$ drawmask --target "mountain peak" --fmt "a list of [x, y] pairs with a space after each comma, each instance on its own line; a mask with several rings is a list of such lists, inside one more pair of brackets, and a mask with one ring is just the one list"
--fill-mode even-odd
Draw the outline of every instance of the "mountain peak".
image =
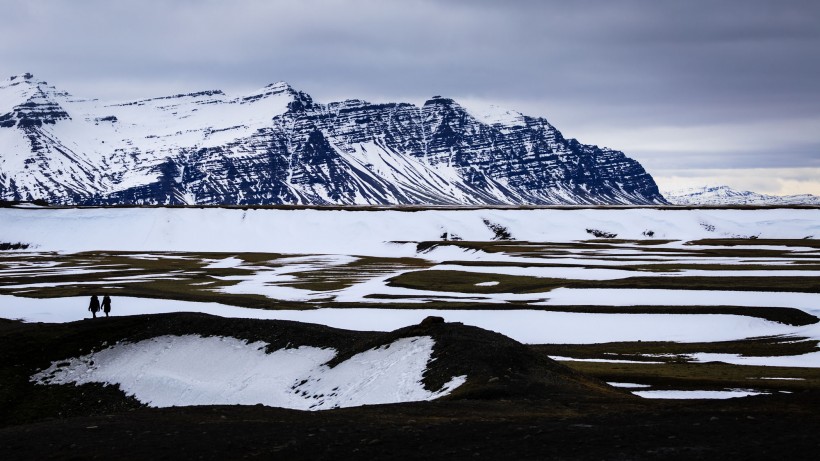
[[[48, 83], [35, 77], [33, 73], [25, 72], [25, 73], [13, 75], [4, 80], [0, 85], [5, 86], [13, 86], [21, 84], [26, 84], [32, 87], [44, 86], [48, 86]], [[48, 87], [52, 89], [54, 88]]]
[[442, 105], [446, 106], [456, 104], [454, 100], [450, 98], [446, 98], [439, 95], [436, 95], [429, 99], [424, 103], [424, 106], [433, 105]]
[[291, 85], [283, 81], [273, 83], [269, 84], [259, 89], [246, 94], [242, 98], [241, 96], [242, 101], [249, 102], [257, 101], [263, 99], [274, 96], [286, 95], [292, 98], [299, 94]]
[[7, 77], [7, 81], [23, 80], [32, 80], [34, 79], [34, 75], [28, 72], [26, 72], [26, 73], [13, 75], [8, 78]]
[[288, 83], [284, 81], [279, 81], [277, 82], [271, 83], [265, 86], [264, 88], [274, 90], [274, 89], [279, 90], [293, 90], [293, 87]]
[[13, 119], [22, 120], [24, 126], [28, 123], [40, 124], [45, 123], [53, 123], [57, 120], [64, 119], [69, 117], [58, 101], [70, 95], [58, 90], [44, 81], [36, 79], [32, 73], [25, 73], [11, 76], [4, 81], [0, 82], [0, 114], [5, 118], [0, 123], [0, 127], [8, 127], [16, 125]]
[[0, 82], [0, 87], [8, 87], [17, 86], [23, 84], [29, 86], [36, 86], [40, 83], [46, 83], [44, 82], [40, 82], [36, 80], [33, 74], [27, 72], [25, 73], [13, 75]]
[[0, 82], [0, 89], [14, 87], [25, 92], [30, 92], [32, 91], [47, 94], [59, 94], [63, 96], [68, 96], [68, 93], [63, 92], [50, 85], [45, 81], [37, 78], [31, 73], [27, 72], [21, 74], [13, 75]]
[[258, 90], [251, 92], [251, 95], [269, 95], [285, 93], [286, 94], [295, 94], [299, 92], [294, 89], [292, 85], [284, 81], [278, 81], [267, 85]]

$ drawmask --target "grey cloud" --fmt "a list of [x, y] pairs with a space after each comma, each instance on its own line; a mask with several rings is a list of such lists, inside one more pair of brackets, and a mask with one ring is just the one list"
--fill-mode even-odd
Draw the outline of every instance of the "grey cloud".
[[649, 171], [676, 169], [680, 170], [691, 169], [718, 168], [779, 168], [820, 167], [820, 142], [809, 144], [782, 145], [778, 147], [763, 146], [759, 149], [727, 150], [702, 151], [698, 152], [686, 151], [675, 151], [653, 152], [635, 150], [630, 153], [643, 164]]
[[[820, 2], [805, 0], [763, 0], [705, 1], [628, 0], [542, 1], [410, 0], [391, 2], [381, 0], [223, 1], [163, 0], [120, 1], [0, 0], [0, 65], [7, 74], [29, 71], [77, 94], [92, 96], [154, 96], [159, 87], [169, 92], [203, 89], [251, 89], [282, 79], [324, 101], [355, 97], [377, 100], [421, 100], [434, 94], [499, 101], [550, 119], [562, 130], [587, 142], [598, 142], [584, 137], [605, 127], [691, 126], [709, 124], [759, 124], [771, 119], [820, 119]], [[790, 162], [814, 164], [817, 151], [804, 143], [788, 147]], [[708, 164], [710, 159], [681, 153], [674, 163]], [[761, 164], [767, 154], [778, 155], [784, 145], [760, 145]], [[742, 159], [726, 150], [710, 161], [722, 164]]]

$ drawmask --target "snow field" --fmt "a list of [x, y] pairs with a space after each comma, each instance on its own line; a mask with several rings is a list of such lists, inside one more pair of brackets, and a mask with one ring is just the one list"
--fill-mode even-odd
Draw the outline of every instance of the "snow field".
[[446, 395], [466, 381], [466, 376], [455, 377], [435, 393], [425, 390], [421, 380], [431, 358], [434, 342], [431, 337], [402, 338], [388, 345], [360, 353], [332, 368], [326, 365], [336, 354], [336, 350], [304, 346], [293, 349], [279, 349], [269, 354], [265, 352], [266, 342], [250, 342], [228, 337], [174, 336], [167, 335], [133, 343], [122, 343], [84, 356], [56, 362], [30, 378], [38, 384], [82, 384], [94, 382], [118, 386], [127, 394], [152, 407], [203, 405], [261, 404], [269, 406], [303, 410], [316, 410], [365, 405], [430, 400]]
[[[114, 295], [114, 315], [191, 311], [229, 317], [293, 320], [355, 330], [388, 331], [418, 323], [430, 314], [495, 331], [524, 343], [584, 344], [623, 341], [711, 342], [781, 335], [820, 339], [820, 325], [796, 327], [739, 315], [601, 314], [537, 311], [538, 305], [673, 306], [717, 305], [797, 308], [820, 317], [820, 294], [641, 289], [584, 289], [558, 288], [545, 293], [511, 294], [446, 293], [386, 286], [386, 280], [410, 269], [398, 266], [394, 273], [373, 273], [347, 287], [331, 291], [299, 289], [289, 286], [301, 272], [342, 267], [362, 256], [423, 258], [440, 264], [429, 269], [483, 272], [488, 277], [477, 286], [493, 286], [492, 274], [594, 280], [608, 280], [634, 276], [818, 276], [813, 270], [761, 271], [730, 270], [733, 264], [796, 265], [789, 253], [820, 257], [814, 248], [748, 246], [735, 248], [783, 250], [783, 257], [703, 257], [684, 252], [654, 252], [652, 248], [691, 250], [720, 248], [683, 245], [684, 240], [749, 236], [797, 239], [820, 234], [820, 217], [815, 210], [774, 209], [750, 210], [589, 209], [369, 211], [329, 210], [91, 208], [87, 209], [0, 209], [0, 242], [29, 242], [35, 251], [141, 251], [144, 258], [157, 259], [151, 252], [262, 252], [295, 255], [258, 264], [230, 256], [206, 261], [206, 269], [241, 268], [249, 273], [220, 278], [236, 284], [218, 289], [231, 294], [256, 294], [279, 300], [369, 303], [375, 308], [290, 311], [256, 310], [218, 304], [129, 298]], [[265, 354], [263, 345], [223, 337], [218, 345], [199, 337], [160, 343], [121, 344], [89, 356], [72, 359], [70, 367], [53, 368], [54, 379], [118, 384], [127, 392], [154, 406], [224, 403], [263, 404], [290, 408], [313, 409], [430, 399], [450, 392], [462, 382], [458, 376], [438, 392], [428, 392], [418, 383], [430, 357], [422, 340], [367, 352], [330, 369], [324, 365], [335, 352], [302, 348]], [[552, 252], [490, 253], [443, 245], [419, 254], [415, 242], [439, 240], [444, 231], [467, 240], [488, 241], [494, 237], [484, 220], [506, 227], [515, 238], [522, 241], [568, 243], [589, 239], [588, 228], [619, 234], [618, 239], [644, 239], [643, 232], [652, 229], [656, 238], [681, 240], [656, 246], [621, 245], [617, 248], [568, 247], [570, 253]], [[0, 317], [51, 322], [75, 321], [86, 317], [87, 298], [36, 299], [0, 295]], [[442, 300], [484, 303], [531, 302], [533, 309], [495, 311], [430, 309], [404, 310], [383, 309], [396, 300], [367, 298], [371, 294], [404, 297], [402, 303]], [[742, 357], [729, 354], [692, 354], [691, 360], [757, 365], [820, 368], [820, 352], [788, 357]], [[745, 390], [724, 391], [636, 391], [649, 398], [726, 398], [752, 394]], [[622, 270], [622, 264], [715, 264], [726, 269], [647, 273]], [[0, 276], [91, 274], [94, 269], [21, 265], [0, 272]], [[485, 266], [444, 265], [443, 261], [480, 261]], [[573, 265], [581, 267], [525, 267], [532, 262]], [[17, 285], [15, 289], [34, 289], [52, 284]], [[492, 262], [519, 262], [522, 266], [503, 266]], [[171, 273], [148, 278], [174, 277]]]
[[799, 239], [812, 235], [820, 235], [820, 215], [813, 209], [723, 210], [617, 209], [546, 209], [524, 210], [502, 209], [397, 211], [305, 210], [191, 208], [183, 209], [155, 208], [99, 209], [30, 209], [0, 208], [0, 242], [22, 242], [31, 244], [36, 251], [169, 251], [266, 252], [293, 254], [333, 254], [399, 257], [416, 255], [416, 245], [392, 243], [438, 240], [445, 231], [470, 241], [490, 241], [495, 235], [484, 223], [484, 219], [505, 227], [518, 240], [538, 242], [569, 242], [593, 238], [585, 230], [591, 228], [619, 234], [617, 238], [644, 239], [643, 231], [652, 230], [656, 239], [689, 240], [757, 235], [761, 238], [784, 238]]

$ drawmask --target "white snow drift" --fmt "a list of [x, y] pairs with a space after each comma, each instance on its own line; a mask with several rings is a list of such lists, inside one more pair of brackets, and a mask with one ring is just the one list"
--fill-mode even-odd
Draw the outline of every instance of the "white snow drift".
[[326, 364], [336, 355], [336, 350], [304, 346], [293, 349], [279, 349], [269, 354], [265, 352], [267, 344], [261, 341], [250, 343], [233, 337], [162, 336], [134, 343], [123, 343], [80, 357], [56, 362], [30, 379], [38, 384], [97, 383], [116, 384], [127, 394], [152, 407], [226, 404], [256, 404], [302, 410], [315, 410], [376, 404], [431, 400], [448, 394], [466, 381], [466, 376], [454, 377], [437, 392], [426, 391], [421, 381], [431, 357], [434, 341], [429, 336], [402, 338], [390, 344], [360, 353], [332, 368]]

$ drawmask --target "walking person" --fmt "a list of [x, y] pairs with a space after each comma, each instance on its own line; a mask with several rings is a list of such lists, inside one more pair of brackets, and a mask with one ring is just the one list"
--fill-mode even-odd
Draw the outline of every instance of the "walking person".
[[102, 309], [105, 314], [105, 318], [109, 317], [109, 314], [111, 310], [111, 298], [106, 294], [103, 299], [102, 302]]
[[91, 299], [90, 304], [88, 310], [93, 313], [92, 314], [93, 318], [97, 318], [97, 312], [101, 311], [100, 310], [100, 302], [97, 295], [95, 295], [91, 297]]

